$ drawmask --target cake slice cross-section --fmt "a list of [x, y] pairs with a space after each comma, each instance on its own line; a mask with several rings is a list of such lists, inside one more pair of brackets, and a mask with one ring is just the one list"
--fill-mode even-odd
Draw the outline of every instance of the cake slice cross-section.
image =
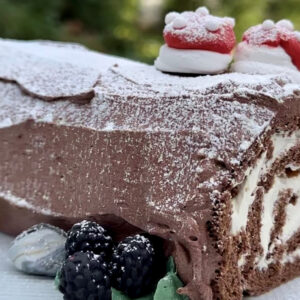
[[67, 229], [78, 220], [91, 219], [110, 229], [118, 237], [145, 232], [162, 237], [175, 261], [178, 273], [185, 286], [177, 292], [189, 296], [190, 300], [231, 299], [242, 299], [243, 294], [258, 295], [300, 274], [300, 222], [298, 216], [300, 204], [300, 86], [288, 75], [252, 75], [233, 73], [212, 76], [184, 77], [160, 73], [152, 66], [96, 53], [79, 46], [46, 42], [23, 42], [0, 40], [0, 231], [16, 234], [36, 223], [47, 222]]

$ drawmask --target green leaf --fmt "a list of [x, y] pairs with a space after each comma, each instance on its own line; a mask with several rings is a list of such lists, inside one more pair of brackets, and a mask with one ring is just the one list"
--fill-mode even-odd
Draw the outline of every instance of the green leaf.
[[190, 299], [186, 296], [179, 295], [177, 292], [177, 288], [183, 287], [183, 284], [179, 278], [176, 273], [176, 268], [173, 257], [169, 257], [167, 264], [167, 272], [166, 276], [161, 279], [158, 283], [155, 293], [150, 294], [146, 296], [139, 298], [133, 299], [127, 296], [116, 289], [112, 288], [112, 300], [186, 300]]
[[177, 289], [183, 286], [183, 284], [176, 274], [173, 272], [169, 272], [167, 275], [158, 282], [157, 288], [154, 295], [154, 300], [186, 300], [189, 298], [186, 296], [180, 295], [177, 293]]
[[176, 273], [176, 268], [174, 260], [172, 256], [170, 256], [167, 262], [167, 273], [172, 272], [172, 273]]
[[113, 288], [112, 289], [112, 300], [153, 300], [153, 293], [146, 296], [145, 296], [138, 298], [133, 299], [124, 294], [117, 290]]
[[168, 258], [167, 267], [167, 275], [159, 281], [154, 295], [154, 300], [186, 300], [190, 299], [186, 296], [180, 295], [177, 293], [177, 289], [184, 286], [183, 285], [183, 284], [179, 278], [176, 274], [176, 268], [173, 257]]

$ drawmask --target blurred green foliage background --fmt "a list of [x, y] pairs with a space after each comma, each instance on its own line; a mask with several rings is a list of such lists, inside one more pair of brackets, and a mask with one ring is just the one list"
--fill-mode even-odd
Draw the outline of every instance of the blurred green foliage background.
[[159, 47], [163, 43], [162, 34], [165, 12], [173, 11], [193, 10], [200, 6], [205, 5], [210, 9], [211, 13], [222, 16], [226, 15], [236, 17], [236, 33], [239, 40], [243, 32], [250, 26], [260, 23], [265, 19], [269, 18], [276, 21], [285, 18], [291, 19], [299, 31], [300, 27], [300, 0], [163, 0], [0, 0], [0, 36], [5, 38], [26, 39], [43, 39], [78, 42], [83, 44], [90, 48], [104, 52], [140, 60], [151, 63], [157, 55]]

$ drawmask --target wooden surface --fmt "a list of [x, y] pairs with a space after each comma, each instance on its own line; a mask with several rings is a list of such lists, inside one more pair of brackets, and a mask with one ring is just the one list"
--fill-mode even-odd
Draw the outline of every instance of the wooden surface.
[[[12, 238], [6, 235], [0, 233], [0, 300], [63, 300], [62, 296], [55, 288], [53, 279], [22, 274], [14, 269], [7, 257], [7, 251], [12, 240]], [[299, 278], [282, 286], [263, 296], [247, 298], [245, 300], [300, 300], [300, 278]]]

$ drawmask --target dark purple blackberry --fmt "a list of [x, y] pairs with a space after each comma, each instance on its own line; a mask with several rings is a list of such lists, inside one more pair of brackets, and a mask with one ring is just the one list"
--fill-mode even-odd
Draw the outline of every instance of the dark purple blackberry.
[[59, 277], [59, 291], [64, 294], [64, 299], [67, 300], [111, 300], [111, 286], [109, 270], [107, 263], [102, 257], [91, 252], [78, 252], [67, 258], [62, 267]]
[[112, 285], [117, 289], [132, 298], [137, 298], [145, 295], [153, 291], [157, 282], [161, 276], [161, 272], [164, 272], [163, 268], [159, 266], [164, 252], [157, 253], [149, 238], [142, 235], [136, 235], [132, 237], [128, 237], [116, 247], [113, 254], [111, 267], [112, 271]]
[[68, 233], [66, 242], [65, 247], [66, 253], [66, 257], [80, 251], [86, 252], [87, 251], [91, 251], [102, 256], [107, 259], [111, 257], [113, 246], [113, 242], [111, 237], [105, 229], [101, 226], [95, 222], [87, 221], [83, 221], [74, 225]]

